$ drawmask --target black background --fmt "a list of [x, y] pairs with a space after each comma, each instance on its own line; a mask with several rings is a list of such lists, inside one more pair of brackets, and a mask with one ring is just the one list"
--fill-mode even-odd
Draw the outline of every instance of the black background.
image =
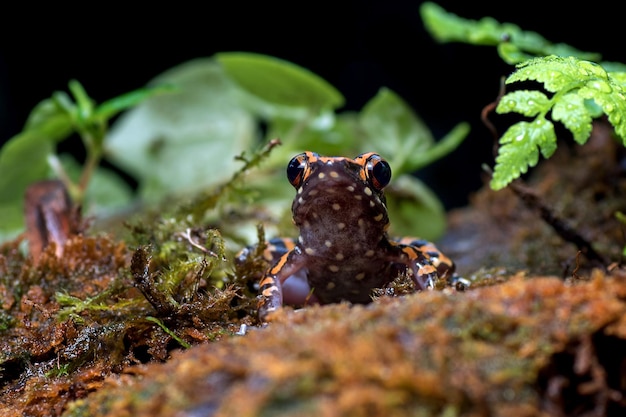
[[[193, 4], [173, 2], [140, 7], [129, 2], [123, 5], [102, 4], [85, 9], [58, 5], [37, 6], [28, 4], [3, 6], [0, 45], [0, 144], [19, 132], [33, 106], [56, 90], [66, 90], [69, 79], [79, 79], [90, 95], [99, 102], [139, 87], [163, 71], [185, 61], [223, 51], [249, 51], [277, 56], [305, 67], [324, 78], [340, 90], [347, 99], [345, 109], [358, 111], [383, 85], [393, 89], [412, 105], [438, 139], [463, 120], [472, 123], [472, 133], [458, 151], [418, 174], [442, 197], [448, 208], [466, 204], [468, 193], [482, 184], [481, 163], [491, 163], [492, 137], [480, 121], [480, 111], [497, 96], [501, 77], [509, 74], [513, 69], [501, 61], [494, 48], [454, 44], [437, 44], [424, 30], [419, 14], [420, 1], [367, 1], [299, 3], [245, 2], [208, 2]], [[583, 50], [603, 53], [603, 60], [626, 62], [622, 29], [624, 22], [622, 14], [601, 2], [581, 3], [577, 6], [556, 6], [547, 1], [497, 2], [438, 1], [439, 6], [462, 17], [476, 19], [489, 15], [501, 22], [512, 22], [527, 30], [535, 31], [554, 42], [564, 42]]]

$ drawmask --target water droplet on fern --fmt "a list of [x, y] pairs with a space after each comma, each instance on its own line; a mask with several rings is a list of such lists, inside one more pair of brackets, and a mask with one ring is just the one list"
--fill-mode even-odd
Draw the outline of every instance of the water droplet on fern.
[[589, 87], [605, 93], [609, 93], [613, 91], [610, 85], [606, 82], [602, 80], [595, 80], [588, 83]]

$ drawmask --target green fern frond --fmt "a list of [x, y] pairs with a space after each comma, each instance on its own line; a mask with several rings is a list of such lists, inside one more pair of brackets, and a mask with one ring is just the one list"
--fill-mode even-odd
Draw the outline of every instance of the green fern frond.
[[490, 185], [495, 190], [503, 188], [510, 182], [537, 164], [539, 152], [546, 158], [550, 157], [556, 149], [556, 137], [553, 124], [546, 116], [550, 115], [552, 120], [561, 122], [572, 134], [575, 141], [583, 145], [590, 137], [593, 119], [605, 113], [626, 147], [626, 87], [624, 73], [619, 72], [611, 73], [598, 64], [573, 57], [548, 56], [540, 58], [534, 58], [517, 65], [517, 70], [506, 79], [507, 84], [523, 81], [536, 81], [543, 84], [544, 89], [553, 94], [549, 97], [541, 91], [527, 90], [512, 91], [503, 96], [496, 109], [497, 114], [515, 112], [525, 116], [535, 118], [533, 122], [519, 122], [510, 127], [500, 139], [500, 147], [492, 180]]
[[498, 190], [527, 171], [529, 167], [535, 166], [538, 162], [540, 150], [544, 158], [550, 157], [556, 149], [556, 137], [553, 124], [548, 120], [539, 118], [532, 122], [519, 122], [509, 128], [500, 140], [501, 145], [496, 161], [496, 165], [491, 183], [491, 187]]

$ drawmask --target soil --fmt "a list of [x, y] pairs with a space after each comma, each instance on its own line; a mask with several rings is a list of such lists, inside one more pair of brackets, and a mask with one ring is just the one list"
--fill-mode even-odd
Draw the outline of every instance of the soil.
[[[625, 240], [616, 212], [626, 212], [623, 147], [612, 138], [606, 125], [596, 124], [591, 140], [584, 146], [561, 144], [555, 156], [536, 167], [516, 188], [494, 192], [485, 187], [473, 196], [470, 206], [449, 212], [449, 230], [438, 246], [457, 263], [458, 271], [470, 284], [394, 297], [382, 295], [366, 306], [339, 304], [282, 310], [268, 325], [260, 325], [255, 318], [255, 271], [265, 267], [261, 255], [234, 270], [220, 261], [219, 235], [211, 229], [193, 229], [181, 235], [166, 228], [166, 221], [151, 229], [135, 226], [133, 241], [106, 234], [79, 233], [44, 249], [37, 259], [24, 255], [24, 237], [1, 246], [0, 254], [0, 416], [259, 416], [371, 416], [446, 415], [587, 416], [624, 415], [626, 406], [626, 271], [620, 264]], [[201, 257], [191, 256], [200, 246], [205, 249]]]

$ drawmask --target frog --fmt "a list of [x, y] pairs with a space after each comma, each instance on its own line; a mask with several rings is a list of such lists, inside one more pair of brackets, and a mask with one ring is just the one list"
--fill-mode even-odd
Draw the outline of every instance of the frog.
[[293, 156], [286, 168], [287, 178], [296, 191], [292, 206], [292, 219], [299, 232], [298, 239], [276, 238], [269, 240], [265, 253], [271, 264], [259, 281], [258, 319], [266, 323], [271, 315], [285, 305], [297, 306], [346, 302], [354, 304], [368, 304], [373, 300], [372, 291], [386, 286], [403, 274], [407, 274], [413, 282], [416, 290], [432, 289], [438, 280], [451, 281], [455, 276], [455, 264], [432, 243], [418, 238], [389, 238], [388, 233], [390, 223], [385, 196], [383, 190], [391, 181], [391, 168], [388, 162], [375, 152], [363, 153], [354, 158], [323, 156], [310, 150]]

